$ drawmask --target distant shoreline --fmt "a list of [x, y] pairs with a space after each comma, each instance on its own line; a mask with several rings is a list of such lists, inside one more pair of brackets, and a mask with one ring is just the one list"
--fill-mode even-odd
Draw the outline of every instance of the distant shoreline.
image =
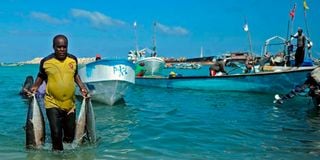
[[[28, 61], [16, 62], [19, 64], [40, 64], [40, 61], [44, 58], [42, 57], [37, 57], [33, 59]], [[95, 57], [84, 57], [82, 58], [78, 58], [78, 63], [81, 64], [85, 64], [89, 63], [93, 61], [95, 61]]]

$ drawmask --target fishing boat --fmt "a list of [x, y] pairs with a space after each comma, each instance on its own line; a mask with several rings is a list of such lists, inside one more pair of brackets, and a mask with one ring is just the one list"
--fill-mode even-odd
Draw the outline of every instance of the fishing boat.
[[161, 75], [162, 73], [162, 71], [165, 65], [165, 61], [162, 58], [158, 57], [145, 57], [138, 59], [136, 63], [136, 64], [140, 64], [143, 63], [144, 65], [144, 69], [145, 67], [146, 71], [144, 75], [148, 76], [149, 75]]
[[151, 76], [153, 77], [136, 77], [136, 85], [148, 86], [168, 88], [187, 89], [201, 90], [214, 91], [230, 91], [266, 93], [285, 93], [296, 85], [303, 83], [306, 78], [307, 74], [317, 67], [287, 67], [280, 70], [267, 72], [261, 72], [245, 74], [244, 73], [228, 75], [216, 76], [212, 77], [208, 76], [181, 76], [159, 77]]
[[149, 76], [157, 75], [161, 75], [162, 73], [163, 68], [165, 67], [165, 63], [164, 59], [159, 57], [153, 56], [147, 57], [149, 56], [144, 56], [146, 55], [146, 51], [150, 50], [146, 48], [139, 51], [130, 51], [128, 55], [128, 59], [137, 65], [141, 64], [142, 62], [144, 65], [144, 67], [146, 71], [144, 75]]
[[128, 54], [128, 59], [137, 65], [140, 65], [142, 62], [144, 65], [144, 67], [146, 71], [144, 74], [146, 76], [162, 75], [162, 71], [165, 66], [165, 62], [163, 58], [157, 57], [156, 44], [156, 36], [155, 38], [156, 32], [156, 22], [154, 22], [154, 28], [153, 26], [154, 31], [153, 38], [153, 45], [152, 49], [146, 48], [144, 48], [141, 50], [138, 49], [137, 31], [137, 23], [135, 22], [134, 24], [136, 45], [136, 49], [134, 50], [130, 50]]
[[100, 59], [102, 60], [95, 61], [87, 64], [83, 67], [79, 69], [79, 75], [81, 79], [88, 89], [91, 96], [92, 101], [96, 101], [104, 104], [113, 105], [117, 102], [123, 99], [125, 94], [129, 87], [131, 87], [135, 82], [135, 67], [133, 63], [127, 60], [122, 60], [118, 59], [112, 60]]

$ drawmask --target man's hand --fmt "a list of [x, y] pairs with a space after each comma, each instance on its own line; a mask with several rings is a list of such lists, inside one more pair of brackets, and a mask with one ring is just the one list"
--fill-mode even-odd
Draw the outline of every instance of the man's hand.
[[33, 86], [29, 89], [31, 90], [28, 90], [24, 88], [24, 90], [27, 94], [29, 98], [30, 97], [34, 94], [36, 94], [38, 87]]
[[75, 112], [75, 108], [73, 108], [66, 114], [68, 115]]
[[23, 92], [26, 93], [27, 96], [30, 97], [32, 96], [32, 92], [26, 88], [23, 88]]
[[88, 92], [86, 88], [80, 88], [80, 93], [81, 91], [82, 96], [86, 98], [88, 96]]
[[311, 41], [308, 41], [307, 45], [307, 49], [310, 50], [312, 48], [313, 44]]

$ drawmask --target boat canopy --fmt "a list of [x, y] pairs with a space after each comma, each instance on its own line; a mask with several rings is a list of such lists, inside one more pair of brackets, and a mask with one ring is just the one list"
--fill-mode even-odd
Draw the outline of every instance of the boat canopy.
[[[274, 36], [266, 40], [263, 48], [263, 53], [262, 51], [261, 56], [264, 56], [262, 55], [268, 52], [268, 47], [272, 45], [283, 45], [285, 48], [286, 44], [286, 39], [282, 37], [278, 36]], [[274, 41], [277, 40], [281, 42], [276, 43], [272, 43], [270, 42]]]

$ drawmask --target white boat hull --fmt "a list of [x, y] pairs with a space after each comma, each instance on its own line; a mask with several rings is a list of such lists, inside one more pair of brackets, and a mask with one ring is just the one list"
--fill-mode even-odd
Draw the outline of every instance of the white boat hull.
[[130, 83], [126, 81], [114, 80], [110, 81], [107, 81], [91, 82], [86, 83], [87, 87], [90, 88], [90, 95], [92, 95], [92, 100], [98, 102], [110, 105], [114, 105], [114, 104], [122, 99], [126, 93], [127, 89], [133, 85], [133, 83]]
[[140, 63], [144, 63], [144, 67], [146, 70], [145, 75], [161, 75], [162, 73], [162, 71], [165, 65], [165, 61], [161, 58], [157, 57], [145, 57], [138, 59], [136, 63], [138, 66]]
[[86, 86], [89, 91], [92, 100], [109, 105], [113, 105], [117, 102], [123, 98], [126, 93], [127, 89], [135, 83], [135, 77], [134, 68], [135, 68], [133, 63], [127, 60], [100, 60], [90, 63], [86, 64], [83, 68], [79, 69], [79, 75], [81, 79]]

